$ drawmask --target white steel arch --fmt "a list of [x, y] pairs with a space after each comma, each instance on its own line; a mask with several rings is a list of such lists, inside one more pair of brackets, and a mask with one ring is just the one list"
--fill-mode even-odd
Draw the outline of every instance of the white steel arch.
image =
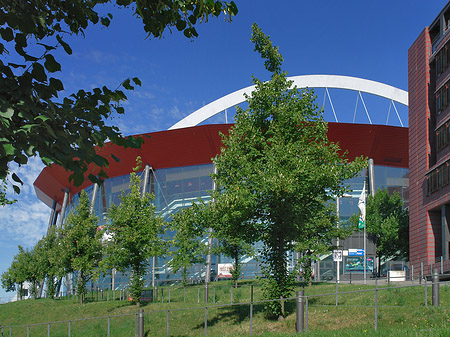
[[[336, 75], [303, 75], [299, 76], [288, 77], [288, 80], [293, 81], [293, 85], [299, 88], [329, 88], [349, 90], [367, 93], [379, 96], [406, 106], [408, 106], [408, 92], [398, 88], [378, 82], [370, 80], [355, 77]], [[244, 94], [250, 95], [255, 86], [250, 86], [236, 91], [220, 98], [206, 105], [187, 116], [169, 128], [169, 130], [194, 126], [227, 109], [244, 102], [245, 101]]]

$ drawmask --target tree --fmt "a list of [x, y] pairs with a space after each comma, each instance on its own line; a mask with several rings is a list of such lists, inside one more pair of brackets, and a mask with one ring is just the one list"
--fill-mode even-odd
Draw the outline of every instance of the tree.
[[40, 262], [42, 266], [46, 280], [47, 288], [47, 297], [54, 299], [56, 289], [55, 278], [57, 276], [63, 277], [64, 273], [59, 263], [60, 256], [59, 245], [60, 241], [58, 239], [57, 234], [57, 230], [56, 226], [52, 226], [48, 231], [47, 235], [40, 240], [36, 246], [41, 247], [39, 252]]
[[145, 272], [149, 264], [149, 258], [153, 256], [161, 256], [165, 251], [166, 246], [161, 236], [165, 230], [165, 225], [163, 220], [160, 216], [156, 214], [156, 207], [151, 203], [154, 197], [151, 193], [141, 197], [140, 189], [141, 181], [136, 172], [139, 168], [140, 164], [130, 176], [130, 191], [127, 195], [123, 190], [118, 207], [114, 205], [110, 206], [109, 214], [113, 236], [113, 243], [107, 246], [107, 257], [106, 268], [117, 268], [121, 273], [131, 268], [130, 287], [130, 292], [134, 301], [140, 305], [140, 301], [144, 282], [144, 278]]
[[[409, 255], [409, 211], [403, 207], [403, 202], [397, 190], [390, 194], [387, 189], [378, 189], [374, 196], [369, 195], [367, 200], [366, 215], [366, 231], [368, 234], [368, 238], [374, 242], [376, 247], [376, 254], [380, 259], [403, 258], [408, 259]], [[356, 224], [358, 223], [359, 214], [354, 214], [349, 220], [351, 223]], [[380, 271], [380, 265], [377, 266], [378, 274]]]
[[6, 271], [2, 273], [1, 278], [2, 287], [8, 292], [17, 291], [17, 299], [21, 301], [23, 294], [23, 283], [27, 280], [28, 276], [27, 263], [28, 257], [28, 253], [23, 247], [19, 245], [18, 248], [19, 251], [14, 257], [10, 267]]
[[[266, 284], [266, 296], [271, 299], [286, 298], [291, 294], [294, 276], [288, 272], [287, 251], [294, 249], [294, 242], [304, 242], [308, 237], [310, 250], [316, 241], [323, 241], [322, 236], [336, 235], [336, 223], [329, 217], [321, 216], [320, 226], [316, 225], [315, 221], [319, 215], [323, 215], [326, 202], [331, 200], [331, 195], [341, 195], [346, 191], [344, 181], [356, 175], [362, 169], [364, 160], [359, 158], [349, 163], [341, 153], [338, 144], [329, 142], [327, 136], [327, 124], [323, 118], [323, 114], [314, 102], [315, 97], [312, 91], [305, 89], [291, 88], [292, 83], [286, 79], [286, 73], [281, 71], [282, 56], [255, 23], [252, 27], [252, 41], [257, 52], [265, 59], [265, 67], [271, 74], [271, 80], [263, 82], [253, 77], [255, 88], [251, 95], [246, 97], [248, 101], [248, 109], [237, 108], [235, 126], [231, 128], [228, 136], [223, 136], [223, 147], [220, 154], [214, 159], [218, 174], [213, 175], [218, 189], [212, 194], [217, 202], [234, 204], [245, 217], [240, 222], [230, 221], [225, 223], [231, 227], [226, 230], [248, 243], [260, 240], [264, 243], [263, 255], [266, 265], [264, 272], [270, 284]], [[277, 302], [270, 305], [270, 315], [281, 318], [281, 305]]]
[[[0, 175], [0, 179], [4, 179], [8, 172], [8, 164], [14, 161], [20, 165], [27, 164], [28, 158], [38, 154], [46, 165], [54, 163], [72, 172], [70, 178], [75, 185], [81, 185], [89, 164], [93, 163], [101, 168], [97, 174], [89, 174], [90, 181], [97, 182], [107, 175], [102, 168], [107, 166], [108, 159], [95, 151], [95, 146], [101, 147], [108, 140], [118, 145], [128, 147], [139, 147], [143, 140], [139, 138], [123, 137], [117, 127], [106, 125], [113, 111], [123, 115], [124, 109], [120, 103], [128, 98], [122, 89], [131, 90], [142, 82], [137, 78], [124, 80], [116, 90], [111, 90], [106, 87], [96, 88], [90, 91], [80, 90], [66, 97], [60, 97], [64, 90], [64, 83], [53, 75], [61, 70], [61, 66], [55, 58], [55, 50], [62, 48], [69, 56], [73, 51], [66, 41], [69, 35], [84, 35], [88, 26], [98, 24], [108, 27], [113, 16], [109, 13], [103, 16], [99, 15], [99, 8], [110, 0], [65, 0], [43, 1], [33, 0], [28, 1], [0, 1], [0, 8], [0, 77]], [[161, 37], [165, 30], [174, 27], [189, 38], [198, 37], [195, 25], [226, 12], [229, 18], [237, 13], [237, 8], [233, 1], [228, 2], [216, 0], [161, 0], [155, 1], [115, 0], [116, 7], [128, 7], [143, 23], [143, 27], [150, 37]], [[13, 172], [14, 188], [19, 194], [21, 179]]]
[[207, 253], [207, 246], [201, 242], [201, 238], [205, 235], [205, 228], [197, 220], [196, 221], [200, 205], [193, 204], [190, 208], [183, 209], [182, 211], [174, 215], [171, 224], [171, 229], [174, 233], [172, 244], [173, 250], [170, 251], [171, 258], [169, 264], [174, 274], [180, 270], [182, 275], [183, 285], [187, 286], [187, 277], [189, 268], [194, 264], [200, 263], [204, 262], [204, 257]]
[[77, 292], [80, 299], [80, 303], [83, 303], [83, 299], [87, 282], [91, 279], [95, 279], [98, 273], [98, 269], [99, 263], [102, 257], [102, 248], [100, 238], [97, 231], [98, 218], [90, 212], [90, 205], [89, 198], [84, 190], [80, 193], [79, 202], [74, 211], [69, 214], [65, 220], [61, 232], [60, 246], [58, 250], [62, 257], [62, 264], [65, 268], [65, 274], [77, 271]]

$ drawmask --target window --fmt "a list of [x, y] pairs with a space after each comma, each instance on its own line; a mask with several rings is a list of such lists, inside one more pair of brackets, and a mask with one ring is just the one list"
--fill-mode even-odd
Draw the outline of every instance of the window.
[[442, 109], [441, 103], [441, 99], [440, 90], [437, 94], [436, 99], [436, 110], [439, 115]]

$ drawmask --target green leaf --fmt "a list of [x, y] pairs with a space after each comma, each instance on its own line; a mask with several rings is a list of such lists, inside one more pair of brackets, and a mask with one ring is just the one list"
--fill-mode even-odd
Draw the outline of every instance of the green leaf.
[[133, 90], [135, 88], [130, 84], [131, 80], [130, 79], [126, 79], [123, 83], [124, 84], [122, 84], [125, 89], [129, 90]]
[[50, 158], [45, 157], [41, 157], [42, 162], [47, 166], [48, 166], [53, 163], [53, 160]]
[[21, 33], [17, 33], [15, 37], [16, 48], [19, 47], [19, 48], [23, 48], [27, 46], [27, 40], [25, 34]]
[[44, 122], [50, 119], [50, 117], [43, 115], [38, 115], [40, 116], [36, 116], [35, 119], [36, 120], [38, 119], [44, 121]]
[[5, 154], [8, 156], [14, 155], [16, 149], [15, 148], [12, 144], [8, 144], [8, 143], [6, 144], [2, 144]]
[[13, 30], [11, 28], [7, 27], [8, 28], [0, 28], [0, 34], [3, 39], [7, 42], [9, 42], [13, 40], [14, 38]]
[[60, 91], [64, 90], [64, 87], [62, 81], [58, 79], [54, 78], [50, 78], [50, 86], [53, 87], [56, 91]]
[[15, 174], [17, 173], [13, 173], [12, 175], [12, 179], [16, 182], [21, 183], [19, 184], [23, 185], [23, 181]]
[[136, 85], [141, 86], [141, 82], [139, 78], [137, 77], [132, 78], [133, 81]]
[[59, 34], [57, 34], [56, 37], [58, 41], [61, 45], [67, 54], [70, 55], [72, 54], [72, 50], [70, 46], [64, 41], [63, 40]]
[[110, 27], [109, 26], [111, 22], [111, 20], [107, 17], [102, 17], [101, 20], [101, 24], [106, 27]]
[[178, 20], [176, 23], [176, 29], [177, 27], [178, 31], [181, 31], [185, 29], [187, 25], [187, 23], [183, 20]]
[[54, 72], [61, 71], [61, 66], [55, 59], [52, 54], [49, 54], [45, 55], [45, 61], [44, 65], [47, 70], [47, 71], [52, 73]]
[[14, 161], [19, 164], [22, 165], [26, 164], [28, 162], [28, 158], [24, 155], [20, 153], [15, 156]]
[[0, 111], [0, 117], [5, 118], [10, 120], [14, 114], [14, 110], [12, 108], [8, 108], [7, 110], [3, 112], [4, 111]]
[[46, 82], [47, 80], [47, 76], [44, 68], [41, 64], [36, 62], [36, 63], [33, 64], [33, 68], [31, 73], [32, 75], [37, 81], [42, 82]]
[[20, 190], [19, 186], [15, 185], [13, 185], [13, 188], [16, 194], [20, 194]]

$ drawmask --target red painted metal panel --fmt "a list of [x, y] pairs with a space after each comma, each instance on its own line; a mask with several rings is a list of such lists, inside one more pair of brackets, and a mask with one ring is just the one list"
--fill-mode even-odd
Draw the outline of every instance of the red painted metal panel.
[[[219, 132], [226, 134], [232, 124], [220, 124], [216, 125], [206, 125], [174, 130], [163, 131], [141, 135], [146, 139], [141, 149], [125, 149], [109, 144], [98, 151], [108, 157], [111, 153], [120, 158], [120, 162], [116, 162], [111, 158], [107, 172], [109, 177], [113, 177], [128, 174], [136, 164], [136, 157], [141, 156], [143, 164], [148, 164], [155, 169], [186, 166], [210, 163], [212, 158], [220, 152], [221, 142]], [[349, 151], [347, 157], [351, 160], [362, 155], [368, 157], [373, 158], [376, 165], [408, 168], [408, 129], [398, 127], [375, 125], [336, 123], [329, 123], [328, 137], [331, 142], [339, 142], [341, 149]], [[71, 196], [92, 184], [87, 180], [80, 187], [76, 187], [68, 182], [69, 173], [60, 167], [53, 165], [44, 169], [34, 183], [37, 196], [50, 207], [54, 199], [61, 206], [65, 187], [69, 187]], [[98, 168], [91, 166], [89, 174], [98, 172]]]

